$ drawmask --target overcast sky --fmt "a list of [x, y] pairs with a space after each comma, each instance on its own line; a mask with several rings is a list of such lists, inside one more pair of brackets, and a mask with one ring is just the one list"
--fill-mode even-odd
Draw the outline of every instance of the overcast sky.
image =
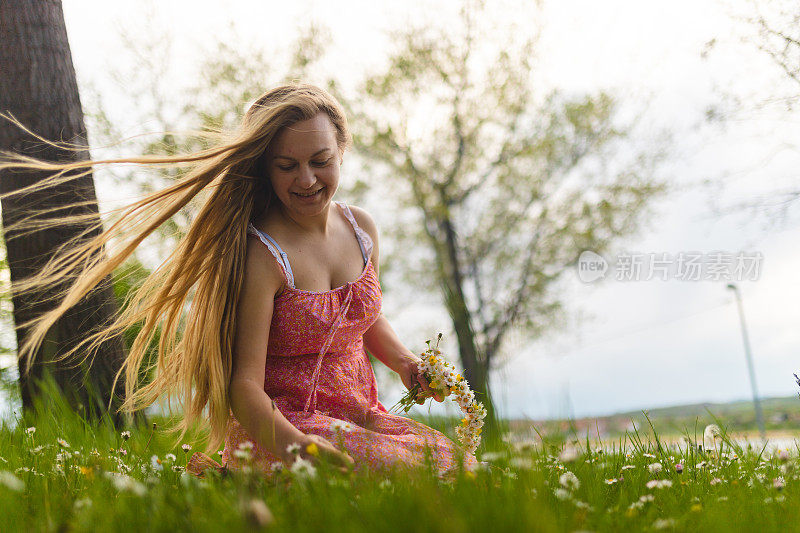
[[[797, 179], [800, 152], [790, 141], [800, 138], [798, 117], [772, 110], [741, 114], [722, 128], [703, 124], [703, 110], [720, 100], [722, 93], [742, 98], [746, 107], [780, 86], [781, 79], [768, 59], [736, 39], [744, 31], [731, 20], [729, 5], [738, 10], [746, 4], [733, 2], [546, 1], [541, 19], [524, 10], [510, 11], [506, 2], [494, 3], [498, 19], [512, 13], [520, 26], [543, 28], [538, 81], [575, 93], [613, 90], [632, 111], [649, 102], [646, 120], [654, 133], [666, 128], [673, 133], [673, 156], [663, 171], [680, 190], [659, 203], [638, 236], [620, 243], [606, 258], [612, 265], [604, 280], [583, 284], [575, 272], [567, 272], [562, 288], [574, 318], [568, 327], [532, 344], [517, 346], [511, 359], [494, 374], [493, 384], [502, 414], [530, 418], [591, 415], [680, 403], [742, 399], [750, 394], [738, 317], [732, 294], [722, 281], [616, 281], [612, 270], [618, 253], [742, 252], [762, 254], [760, 279], [740, 283], [755, 361], [758, 387], [764, 396], [790, 395], [798, 391], [791, 373], [800, 370], [800, 308], [797, 304], [800, 230], [797, 206], [783, 225], [768, 225], [768, 216], [748, 213], [716, 214], [712, 206], [724, 207], [765, 195]], [[150, 23], [169, 31], [175, 44], [170, 79], [181, 80], [199, 58], [204, 36], [228, 35], [228, 22], [232, 23], [238, 41], [258, 46], [285, 46], [300, 26], [316, 21], [330, 28], [334, 42], [327, 66], [352, 77], [380, 62], [388, 42], [383, 30], [430, 17], [446, 22], [454, 12], [454, 2], [313, 2], [273, 3], [241, 1], [206, 2], [194, 1], [160, 2]], [[147, 130], [108, 78], [109, 67], [127, 62], [118, 37], [119, 27], [141, 25], [141, 2], [64, 0], [64, 9], [73, 57], [81, 86], [98, 88], [126, 134]], [[423, 312], [387, 296], [383, 309], [408, 347], [421, 352], [429, 323], [440, 323], [447, 332], [447, 317], [434, 311]], [[386, 385], [380, 393], [384, 403], [392, 404], [400, 397], [398, 388]], [[100, 200], [111, 201], [115, 192], [99, 181]], [[709, 40], [717, 39], [704, 60], [700, 55]]]

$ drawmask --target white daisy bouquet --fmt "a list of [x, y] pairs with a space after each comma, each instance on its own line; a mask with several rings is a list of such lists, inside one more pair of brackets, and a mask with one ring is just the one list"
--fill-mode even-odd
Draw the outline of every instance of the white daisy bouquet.
[[[446, 360], [438, 348], [442, 333], [438, 333], [436, 346], [431, 347], [431, 340], [425, 341], [429, 348], [420, 355], [421, 361], [418, 365], [419, 372], [426, 378], [431, 388], [444, 397], [454, 395], [455, 400], [459, 405], [464, 415], [460, 425], [456, 427], [456, 433], [463, 447], [473, 455], [479, 444], [484, 419], [487, 413], [482, 403], [476, 401], [473, 391], [471, 391], [465, 378], [456, 370], [455, 366]], [[399, 406], [404, 412], [408, 412], [413, 405], [417, 404], [418, 399], [424, 399], [430, 397], [422, 389], [420, 384], [416, 383], [400, 400], [391, 410], [392, 412]]]

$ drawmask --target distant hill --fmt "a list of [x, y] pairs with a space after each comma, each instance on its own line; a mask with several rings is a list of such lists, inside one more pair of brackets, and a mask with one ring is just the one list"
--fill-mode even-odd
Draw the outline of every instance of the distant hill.
[[[644, 410], [659, 434], [701, 434], [706, 425], [717, 422], [732, 432], [749, 432], [757, 430], [753, 401], [741, 400], [727, 403], [701, 403], [649, 409]], [[649, 429], [647, 419], [641, 410], [620, 413], [606, 416], [580, 418], [573, 420], [514, 420], [510, 422], [513, 432], [533, 432], [532, 426], [538, 430], [549, 433], [558, 432], [575, 432], [580, 436], [591, 436], [614, 437], [634, 428]], [[764, 413], [766, 430], [771, 431], [800, 431], [800, 399], [796, 396], [765, 398], [761, 402]]]

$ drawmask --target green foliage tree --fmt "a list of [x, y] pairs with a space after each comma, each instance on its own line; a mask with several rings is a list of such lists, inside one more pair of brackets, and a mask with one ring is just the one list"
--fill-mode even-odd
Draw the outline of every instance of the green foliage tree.
[[466, 377], [489, 411], [487, 429], [495, 428], [495, 412], [489, 389], [489, 373], [499, 361], [508, 333], [516, 329], [532, 339], [563, 317], [563, 298], [556, 285], [583, 250], [604, 251], [620, 237], [635, 231], [650, 201], [666, 189], [653, 175], [665, 152], [660, 148], [634, 154], [630, 162], [619, 164], [623, 149], [630, 148], [630, 136], [636, 120], [620, 125], [615, 98], [605, 93], [569, 96], [553, 90], [542, 96], [534, 67], [537, 35], [504, 27], [481, 28], [479, 21], [486, 20], [481, 6], [463, 6], [459, 19], [443, 28], [413, 27], [393, 34], [394, 49], [384, 70], [367, 77], [353, 98], [345, 98], [352, 117], [357, 151], [372, 162], [374, 174], [383, 176], [388, 189], [417, 225], [405, 224], [391, 232], [400, 249], [426, 248], [425, 258], [404, 265], [420, 290], [438, 289], [450, 316]]

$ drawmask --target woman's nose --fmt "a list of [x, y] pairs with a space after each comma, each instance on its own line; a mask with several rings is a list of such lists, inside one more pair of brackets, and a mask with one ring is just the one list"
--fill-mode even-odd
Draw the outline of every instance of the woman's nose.
[[300, 171], [299, 175], [297, 179], [298, 183], [301, 187], [306, 188], [311, 187], [316, 181], [313, 170], [309, 165], [300, 165], [299, 169]]

